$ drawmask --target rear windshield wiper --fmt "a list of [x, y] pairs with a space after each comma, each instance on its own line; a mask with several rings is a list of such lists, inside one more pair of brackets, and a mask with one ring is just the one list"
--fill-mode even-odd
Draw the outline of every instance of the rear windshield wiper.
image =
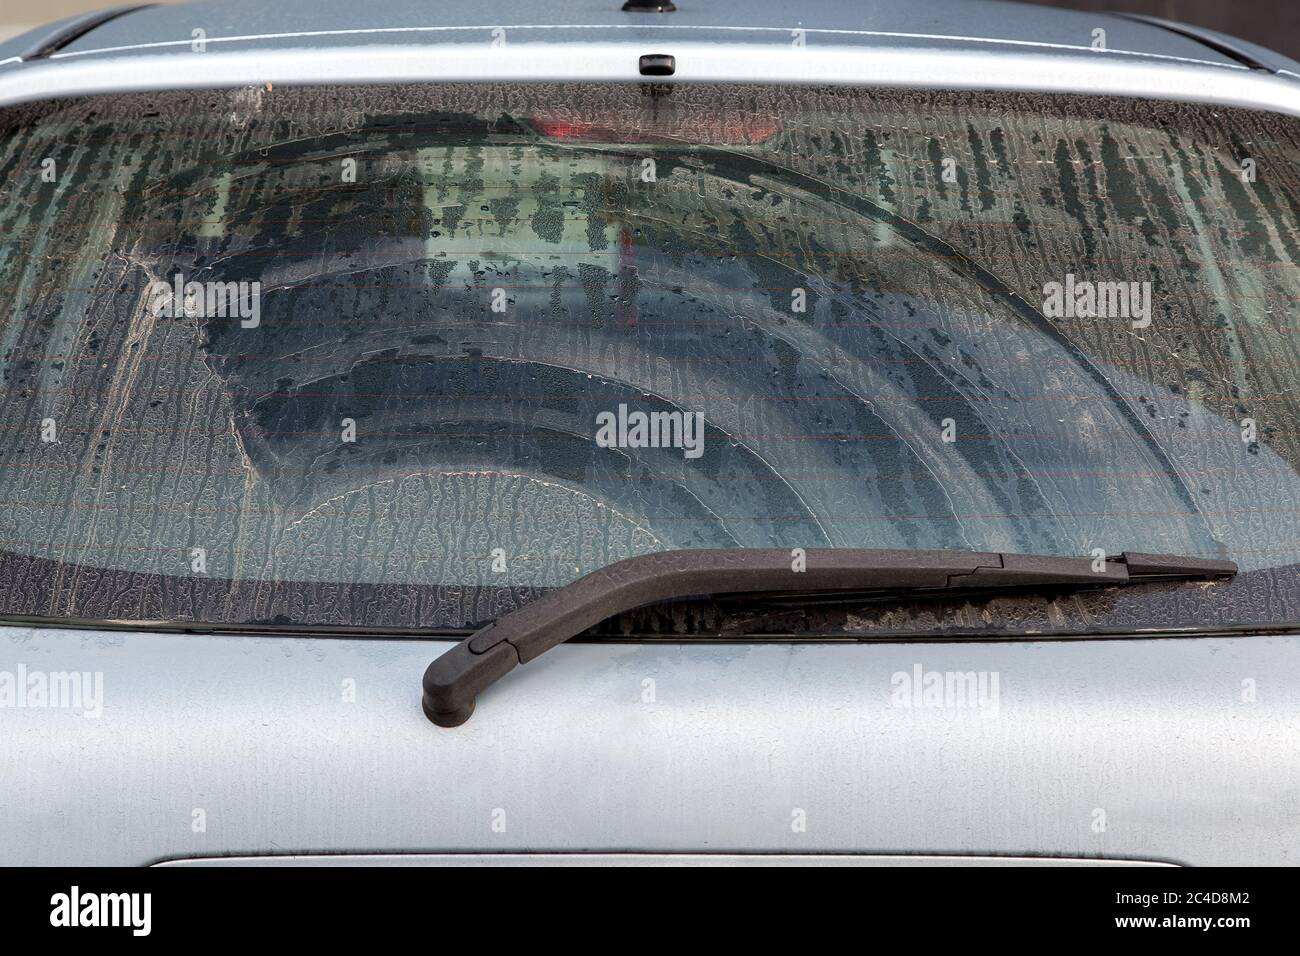
[[1105, 559], [928, 550], [830, 549], [689, 549], [647, 554], [611, 564], [504, 615], [431, 662], [423, 677], [423, 711], [434, 724], [452, 728], [470, 719], [478, 694], [509, 671], [608, 618], [642, 606], [668, 600], [709, 595], [827, 595], [864, 592], [882, 592], [912, 596], [933, 592], [1065, 587], [1070, 588], [1105, 587], [1171, 580], [1226, 578], [1238, 573], [1233, 561], [1128, 552]]

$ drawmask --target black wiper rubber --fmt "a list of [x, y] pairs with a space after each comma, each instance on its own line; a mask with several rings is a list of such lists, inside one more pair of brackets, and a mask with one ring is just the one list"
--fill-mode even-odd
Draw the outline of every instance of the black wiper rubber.
[[472, 715], [478, 694], [509, 671], [608, 618], [652, 603], [695, 596], [788, 593], [792, 594], [881, 591], [906, 595], [936, 591], [1045, 587], [1104, 587], [1152, 581], [1232, 577], [1238, 568], [1230, 561], [1127, 552], [1100, 562], [1100, 571], [1092, 558], [1044, 556], [929, 550], [864, 550], [831, 548], [806, 550], [799, 561], [790, 549], [687, 549], [648, 554], [608, 565], [505, 615], [455, 646], [430, 664], [423, 677], [423, 710], [432, 723], [449, 728], [463, 723]]

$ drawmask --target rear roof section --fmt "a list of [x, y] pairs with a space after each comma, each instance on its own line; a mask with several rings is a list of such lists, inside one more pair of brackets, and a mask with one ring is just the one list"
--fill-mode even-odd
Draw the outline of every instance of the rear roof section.
[[365, 5], [352, 0], [303, 0], [275, 5], [258, 0], [203, 1], [130, 10], [96, 23], [80, 21], [34, 32], [0, 47], [0, 106], [72, 96], [182, 89], [428, 82], [640, 82], [639, 57], [650, 53], [674, 56], [675, 72], [665, 82], [731, 82], [931, 89], [1080, 93], [1255, 108], [1300, 116], [1300, 65], [1244, 44], [1131, 17], [1070, 11], [989, 0], [865, 0], [849, 3], [832, 0], [686, 0], [670, 14], [623, 12], [619, 0], [443, 0], [401, 0]]
[[[210, 44], [229, 50], [304, 49], [372, 44], [480, 43], [497, 26], [521, 42], [630, 41], [650, 43], [671, 38], [696, 42], [789, 44], [792, 29], [806, 30], [807, 42], [880, 48], [980, 49], [997, 48], [1097, 55], [1094, 30], [1105, 30], [1105, 56], [1182, 60], [1204, 64], [1239, 65], [1231, 56], [1155, 24], [1115, 16], [984, 0], [945, 0], [842, 3], [835, 0], [808, 0], [793, 6], [786, 0], [684, 0], [672, 14], [622, 12], [619, 0], [549, 0], [545, 3], [493, 2], [489, 0], [390, 0], [381, 4], [359, 4], [352, 0], [327, 0], [274, 4], [258, 0], [202, 0], [196, 3], [154, 6], [117, 16], [63, 44], [53, 58], [139, 55], [189, 47], [194, 30], [201, 28]], [[0, 60], [29, 56], [33, 34], [0, 45]]]

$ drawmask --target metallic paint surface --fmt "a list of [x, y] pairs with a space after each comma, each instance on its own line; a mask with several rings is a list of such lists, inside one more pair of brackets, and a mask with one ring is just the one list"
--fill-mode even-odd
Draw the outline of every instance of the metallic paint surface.
[[760, 51], [742, 44], [703, 44], [682, 40], [654, 44], [598, 42], [578, 44], [516, 43], [492, 52], [486, 44], [386, 45], [327, 48], [194, 53], [152, 52], [145, 56], [87, 57], [0, 66], [0, 106], [70, 95], [185, 88], [227, 88], [264, 84], [299, 85], [441, 81], [639, 81], [638, 56], [650, 52], [675, 56], [678, 68], [671, 82], [769, 82], [930, 89], [968, 89], [1092, 93], [1232, 105], [1300, 116], [1300, 83], [1275, 74], [1224, 65], [1126, 58], [1108, 59], [1076, 53], [1049, 54], [1000, 51], [882, 49], [870, 52], [846, 47], [826, 47], [813, 56], [784, 44]]
[[[103, 673], [103, 716], [54, 709], [0, 709], [0, 862], [8, 864], [145, 864], [167, 859], [226, 855], [416, 852], [794, 852], [1040, 855], [1148, 860], [1189, 864], [1295, 864], [1300, 836], [1300, 636], [910, 644], [570, 644], [520, 668], [482, 697], [474, 721], [452, 731], [431, 727], [419, 707], [419, 674], [448, 641], [313, 639], [8, 628], [0, 629], [0, 668]], [[893, 676], [927, 670], [998, 673], [1000, 697], [993, 711], [893, 706]], [[1244, 701], [1244, 680], [1255, 681], [1256, 702]], [[194, 832], [195, 809], [205, 811], [206, 831]], [[342, 687], [355, 681], [356, 702], [345, 702]], [[791, 825], [802, 809], [807, 831]]]

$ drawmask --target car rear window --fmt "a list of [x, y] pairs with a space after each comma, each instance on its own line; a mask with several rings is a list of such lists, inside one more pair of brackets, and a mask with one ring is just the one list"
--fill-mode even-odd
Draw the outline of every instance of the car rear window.
[[620, 558], [673, 548], [835, 547], [944, 548], [1082, 555], [1133, 550], [1232, 558], [1249, 574], [1204, 596], [1126, 595], [1125, 625], [1191, 629], [1213, 621], [1278, 626], [1297, 620], [1300, 214], [1297, 120], [1259, 112], [1081, 97], [736, 86], [515, 84], [244, 90], [75, 99], [9, 109], [0, 118], [0, 610], [13, 617], [236, 625], [453, 628], [475, 623]]

